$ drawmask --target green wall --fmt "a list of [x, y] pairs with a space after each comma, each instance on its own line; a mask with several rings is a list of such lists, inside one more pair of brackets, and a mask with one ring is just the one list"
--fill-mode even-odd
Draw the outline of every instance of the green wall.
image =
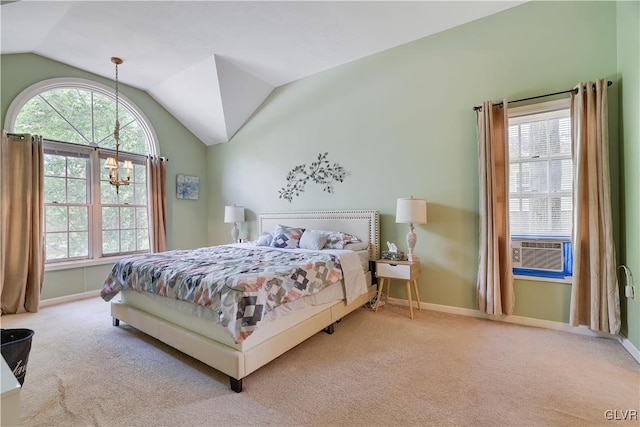
[[623, 326], [622, 331], [636, 347], [640, 349], [640, 2], [618, 2], [617, 9], [618, 68], [621, 89], [620, 104], [620, 154], [622, 171], [621, 180], [623, 231], [621, 262], [627, 265], [634, 276], [636, 296], [634, 300], [621, 298], [621, 309], [623, 316], [627, 321]]
[[[636, 275], [636, 293], [640, 292], [640, 191], [636, 184], [640, 181], [640, 63], [638, 2], [531, 2], [490, 17], [353, 62], [276, 89], [231, 142], [207, 148], [145, 92], [123, 85], [122, 92], [146, 113], [160, 140], [160, 154], [170, 158], [168, 169], [168, 247], [185, 248], [228, 242], [230, 225], [222, 223], [224, 205], [234, 203], [248, 207], [248, 222], [242, 225], [242, 237], [256, 238], [255, 213], [262, 211], [324, 209], [378, 209], [381, 213], [382, 241], [393, 241], [404, 247], [405, 225], [394, 223], [395, 199], [411, 195], [427, 198], [429, 223], [417, 226], [418, 244], [416, 251], [422, 260], [421, 295], [426, 302], [475, 309], [478, 209], [477, 156], [473, 107], [486, 99], [519, 98], [567, 89], [582, 81], [605, 77], [615, 83], [609, 90], [613, 212], [620, 212], [620, 222], [616, 217], [615, 232], [619, 257]], [[31, 84], [54, 77], [80, 77], [111, 85], [111, 80], [32, 54], [1, 55], [1, 102], [3, 127], [7, 108], [16, 95]], [[518, 280], [516, 284], [516, 315], [563, 322], [568, 322], [570, 285]], [[344, 182], [335, 184], [335, 194], [326, 194], [317, 184], [307, 183], [306, 191], [290, 203], [278, 198], [278, 190], [286, 184], [285, 175], [294, 165], [313, 162], [318, 153], [323, 152], [350, 171]], [[43, 299], [98, 289], [110, 266], [101, 266], [46, 272]], [[640, 348], [640, 296], [634, 302], [622, 299], [623, 332]], [[200, 176], [200, 199], [195, 201], [175, 199], [175, 176], [179, 173]], [[395, 297], [406, 298], [401, 289]]]
[[[193, 135], [151, 97], [147, 93], [121, 84], [121, 93], [127, 97], [143, 111], [151, 123], [159, 140], [160, 155], [169, 158], [167, 172], [168, 248], [189, 248], [207, 245], [207, 235], [201, 231], [207, 227], [207, 207], [206, 146]], [[85, 78], [113, 87], [113, 81], [34, 54], [12, 54], [0, 56], [1, 84], [0, 102], [2, 126], [5, 127], [4, 121], [8, 107], [15, 97], [22, 91], [33, 84], [51, 78], [64, 77]], [[102, 283], [111, 267], [97, 266], [55, 271], [46, 273], [42, 294], [43, 299], [74, 294], [101, 288]], [[176, 174], [199, 175], [201, 194], [199, 200], [178, 200], [175, 196], [175, 188]], [[110, 72], [112, 66], [106, 57], [105, 64], [105, 72]], [[126, 66], [119, 71], [122, 77], [126, 72]]]
[[[378, 209], [381, 213], [382, 243], [391, 240], [403, 248], [407, 226], [394, 223], [396, 197], [414, 196], [428, 199], [428, 224], [415, 227], [418, 240], [416, 251], [423, 264], [419, 285], [423, 302], [475, 309], [475, 287], [478, 252], [478, 177], [474, 106], [487, 99], [520, 98], [568, 89], [583, 81], [607, 78], [615, 83], [609, 90], [610, 101], [612, 166], [617, 163], [618, 81], [616, 62], [616, 4], [611, 2], [531, 2], [492, 16], [318, 74], [278, 88], [230, 142], [208, 148], [208, 169], [210, 185], [209, 242], [215, 244], [229, 241], [229, 224], [222, 223], [223, 205], [233, 203], [247, 207], [253, 215], [262, 211], [324, 209]], [[569, 314], [569, 285], [518, 280], [516, 287], [516, 315], [566, 322]], [[335, 194], [325, 194], [320, 186], [308, 182], [306, 191], [290, 203], [278, 198], [278, 190], [286, 184], [285, 176], [295, 165], [312, 162], [318, 153], [328, 151], [330, 162], [338, 162], [350, 172], [343, 183], [335, 184]], [[256, 221], [243, 224], [243, 233], [256, 238]], [[617, 167], [613, 167], [614, 203], [618, 202]], [[407, 297], [399, 288], [392, 296]]]

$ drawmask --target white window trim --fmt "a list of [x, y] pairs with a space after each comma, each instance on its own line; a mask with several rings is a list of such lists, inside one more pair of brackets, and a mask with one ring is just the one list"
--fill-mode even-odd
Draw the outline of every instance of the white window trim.
[[510, 120], [522, 116], [543, 113], [549, 113], [570, 108], [570, 98], [538, 103], [518, 107], [508, 108], [508, 119]]
[[[11, 103], [7, 111], [5, 118], [5, 124], [9, 132], [14, 132], [15, 123], [17, 116], [27, 102], [39, 94], [48, 90], [59, 88], [78, 88], [95, 91], [115, 101], [115, 89], [103, 84], [86, 79], [67, 77], [44, 80], [34, 84], [23, 90]], [[157, 155], [159, 152], [158, 138], [149, 120], [143, 112], [130, 100], [120, 92], [119, 97], [120, 104], [131, 111], [132, 115], [136, 118], [149, 142], [149, 155]]]
[[532, 276], [514, 275], [514, 279], [518, 280], [529, 281], [549, 282], [553, 283], [568, 284], [572, 284], [572, 277], [566, 277], [562, 279], [558, 278], [552, 278]]
[[91, 259], [80, 261], [67, 261], [52, 263], [45, 264], [45, 272], [51, 271], [55, 271], [81, 268], [109, 264], [113, 264], [125, 255], [119, 256], [105, 257], [97, 259]]
[[[80, 155], [80, 158], [86, 158], [88, 160], [87, 179], [87, 197], [86, 202], [88, 217], [88, 227], [89, 243], [94, 239], [92, 230], [94, 226], [93, 211], [94, 211], [93, 194], [88, 184], [91, 182], [88, 177], [92, 174], [93, 167], [92, 166], [93, 162], [92, 158], [95, 154], [95, 148], [79, 144], [69, 144], [53, 141], [45, 140], [45, 156], [48, 152], [52, 152], [58, 155]], [[45, 271], [47, 270], [46, 266], [57, 264], [82, 264], [91, 261], [95, 258], [90, 245], [87, 257], [63, 258], [63, 261], [51, 260], [45, 261]], [[46, 212], [47, 203], [45, 203], [45, 210]], [[67, 229], [67, 234], [70, 232]]]
[[[100, 161], [100, 151], [104, 154], [109, 154], [112, 150], [78, 144], [47, 140], [44, 140], [49, 147], [45, 150], [60, 154], [79, 154], [86, 155], [89, 162], [88, 175], [92, 176], [92, 185], [88, 193], [88, 203], [89, 243], [90, 243], [88, 256], [76, 259], [50, 260], [45, 263], [45, 271], [53, 271], [65, 269], [80, 268], [87, 266], [106, 264], [112, 263], [124, 256], [134, 254], [146, 253], [146, 251], [136, 251], [124, 252], [112, 255], [111, 254], [103, 255], [100, 243], [101, 239], [97, 238], [97, 234], [103, 232], [99, 226], [102, 222], [101, 209], [105, 204], [96, 203], [100, 193], [100, 170], [96, 166]], [[144, 163], [148, 156], [134, 153], [121, 153], [121, 158], [131, 160], [135, 163]]]
[[[78, 88], [97, 92], [115, 101], [115, 89], [108, 86], [91, 80], [71, 77], [63, 77], [45, 80], [34, 84], [23, 90], [10, 104], [5, 117], [5, 126], [9, 132], [14, 132], [17, 116], [27, 102], [36, 96], [48, 90], [59, 88]], [[159, 142], [155, 131], [146, 115], [128, 98], [120, 92], [119, 97], [120, 104], [130, 111], [138, 122], [149, 142], [149, 150], [148, 155], [159, 155]], [[52, 271], [81, 268], [114, 263], [124, 255], [97, 257], [86, 259], [45, 263], [45, 271]], [[128, 154], [132, 157], [147, 156], [142, 154], [121, 153], [121, 157], [128, 157]], [[78, 144], [69, 144], [87, 148], [93, 146]], [[101, 219], [90, 216], [90, 221], [94, 222]], [[99, 176], [99, 171], [91, 171], [92, 174]], [[90, 248], [90, 256], [92, 251], [97, 248]], [[101, 150], [109, 151], [108, 147]], [[99, 177], [97, 181], [93, 180], [99, 185]], [[92, 188], [92, 193], [96, 188]]]
[[[571, 106], [571, 99], [569, 98], [532, 104], [518, 107], [508, 108], [508, 120], [510, 125], [512, 119], [516, 123], [518, 123], [517, 118], [536, 114], [544, 114], [553, 117], [555, 116], [557, 111], [569, 109]], [[572, 284], [573, 277], [566, 277], [562, 279], [558, 278], [553, 278], [532, 276], [514, 275], [514, 279], [535, 282], [548, 282], [562, 284]]]

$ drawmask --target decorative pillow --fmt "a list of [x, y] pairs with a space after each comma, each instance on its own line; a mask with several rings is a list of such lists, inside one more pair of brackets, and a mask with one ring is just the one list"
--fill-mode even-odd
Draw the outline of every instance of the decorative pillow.
[[316, 230], [306, 230], [302, 235], [299, 242], [299, 247], [304, 249], [317, 250], [321, 250], [325, 245], [327, 241], [329, 233], [324, 231]]
[[256, 242], [256, 246], [270, 246], [273, 239], [273, 238], [272, 234], [267, 232], [263, 232], [258, 238]]
[[344, 249], [346, 244], [351, 243], [358, 243], [362, 241], [355, 236], [351, 235], [347, 233], [339, 232], [331, 232], [328, 237], [327, 242], [324, 248], [331, 249]]
[[271, 247], [293, 249], [298, 248], [299, 241], [303, 234], [306, 229], [278, 225], [275, 230], [273, 234], [273, 238], [270, 245]]

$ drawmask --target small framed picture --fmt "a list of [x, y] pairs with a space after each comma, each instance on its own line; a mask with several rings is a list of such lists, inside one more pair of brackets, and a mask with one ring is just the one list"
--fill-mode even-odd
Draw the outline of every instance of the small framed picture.
[[196, 200], [198, 199], [199, 183], [199, 177], [195, 176], [184, 175], [178, 174], [176, 182], [176, 195], [178, 199], [187, 199]]

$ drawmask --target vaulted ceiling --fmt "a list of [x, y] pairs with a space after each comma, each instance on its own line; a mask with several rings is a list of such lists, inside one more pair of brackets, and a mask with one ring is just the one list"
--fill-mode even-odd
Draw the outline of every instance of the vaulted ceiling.
[[1, 53], [34, 53], [112, 79], [115, 71], [109, 58], [117, 56], [125, 60], [119, 71], [119, 81], [147, 92], [205, 144], [210, 145], [229, 141], [269, 94], [276, 87], [426, 36], [496, 13], [525, 2], [521, 1], [326, 1], [62, 1], [22, 1], [1, 3]]

